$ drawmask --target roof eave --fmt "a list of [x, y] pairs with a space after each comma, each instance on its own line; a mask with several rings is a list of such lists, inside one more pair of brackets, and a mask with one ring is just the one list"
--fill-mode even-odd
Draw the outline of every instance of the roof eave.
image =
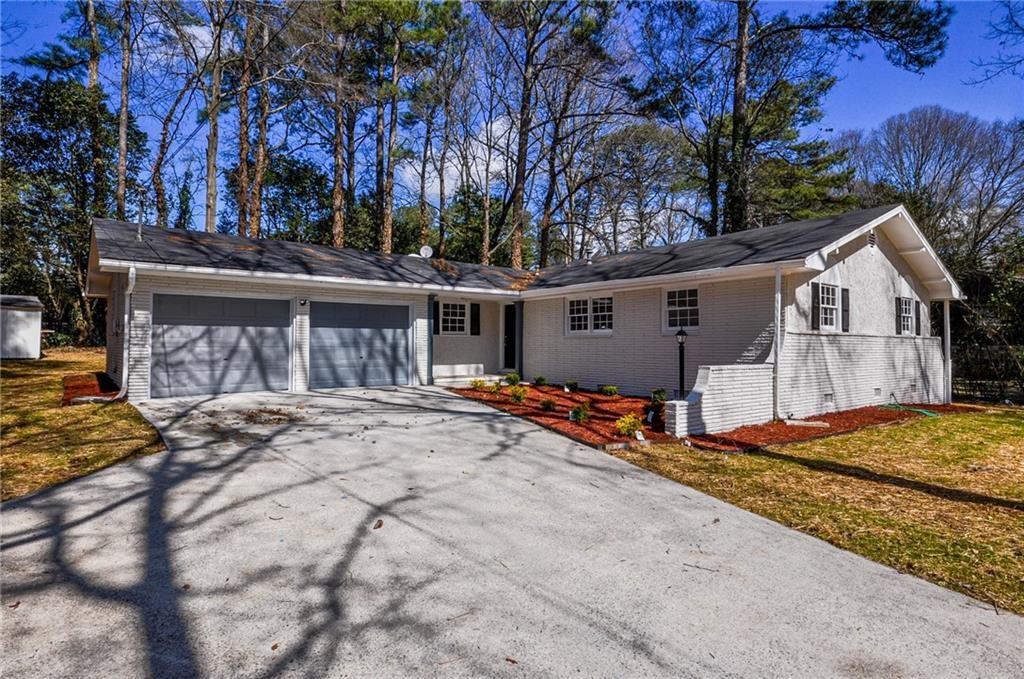
[[138, 272], [186, 278], [203, 279], [213, 277], [247, 281], [258, 280], [270, 283], [285, 284], [299, 283], [317, 287], [326, 287], [339, 289], [368, 290], [399, 292], [449, 293], [469, 297], [517, 298], [520, 292], [514, 290], [479, 288], [467, 286], [448, 286], [435, 284], [346, 278], [331, 276], [258, 271], [131, 261], [100, 258], [98, 262], [99, 270], [105, 272], [127, 272], [133, 265]]
[[933, 294], [931, 299], [939, 301], [946, 299], [961, 300], [965, 297], [960, 287], [903, 205], [898, 205], [891, 210], [855, 229], [808, 256], [805, 261], [808, 266], [821, 271], [826, 267], [829, 255], [848, 243], [881, 226], [895, 217], [900, 217], [920, 244], [911, 250], [899, 251], [900, 257], [925, 256], [942, 274], [934, 279], [921, 281]]
[[692, 281], [735, 280], [768, 276], [780, 269], [785, 273], [793, 273], [801, 271], [822, 270], [808, 265], [803, 258], [781, 261], [723, 267], [692, 271], [614, 280], [605, 280], [548, 288], [527, 288], [521, 295], [526, 300], [557, 297], [598, 290], [619, 291], [656, 287]]

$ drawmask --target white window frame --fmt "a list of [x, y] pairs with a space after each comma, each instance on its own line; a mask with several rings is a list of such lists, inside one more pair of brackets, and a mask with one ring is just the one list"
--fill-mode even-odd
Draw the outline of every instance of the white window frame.
[[[836, 331], [840, 330], [840, 288], [838, 285], [829, 283], [819, 283], [819, 328], [823, 331]], [[832, 311], [832, 320], [830, 324], [826, 322], [826, 311]], [[826, 305], [826, 291], [831, 295], [831, 303]]]
[[[614, 301], [611, 295], [596, 297], [590, 297], [590, 326], [592, 334], [604, 335], [611, 334], [614, 328]], [[595, 311], [595, 302], [607, 303], [607, 310], [599, 312]], [[599, 328], [597, 320], [598, 316], [607, 317], [606, 323], [608, 327]]]
[[[614, 296], [609, 294], [584, 297], [573, 297], [565, 299], [564, 329], [566, 335], [575, 336], [608, 336], [613, 333], [614, 325]], [[609, 329], [595, 329], [595, 316], [608, 316]], [[609, 311], [594, 312], [594, 301], [604, 302], [606, 299], [610, 306]], [[587, 328], [581, 329], [573, 329], [573, 319], [584, 319]], [[585, 312], [577, 311], [573, 314], [573, 306], [580, 303], [585, 304]]]
[[[440, 318], [440, 335], [463, 336], [469, 335], [470, 326], [469, 311], [469, 306], [466, 302], [456, 301], [448, 301], [440, 300], [440, 306], [439, 310]], [[456, 330], [446, 329], [445, 324], [445, 320], [462, 320], [462, 330]], [[461, 308], [461, 316], [451, 315], [446, 315], [446, 310]]]
[[901, 335], [916, 335], [914, 312], [914, 299], [909, 297], [900, 297], [900, 311]]
[[[693, 334], [699, 331], [700, 325], [700, 311], [701, 305], [700, 301], [701, 295], [699, 286], [694, 285], [689, 287], [666, 287], [661, 290], [661, 300], [662, 314], [661, 312], [663, 334], [669, 335], [673, 335], [680, 329], [685, 329], [689, 334]], [[697, 325], [672, 325], [670, 321], [670, 315], [672, 310], [678, 310], [683, 309], [687, 310], [692, 309], [696, 311], [697, 315]], [[696, 295], [696, 306], [669, 306], [669, 295], [672, 293], [688, 292], [693, 291]]]

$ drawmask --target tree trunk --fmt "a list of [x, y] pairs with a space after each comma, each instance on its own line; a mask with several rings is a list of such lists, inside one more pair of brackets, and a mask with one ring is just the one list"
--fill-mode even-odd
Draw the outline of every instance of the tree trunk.
[[92, 117], [90, 135], [92, 166], [92, 181], [93, 185], [92, 208], [92, 215], [100, 215], [104, 213], [104, 198], [106, 194], [106, 179], [104, 171], [103, 146], [101, 136], [101, 110], [103, 94], [98, 82], [98, 78], [101, 50], [94, 0], [86, 0], [86, 20], [89, 33], [87, 76], [87, 86], [89, 91]]
[[384, 26], [381, 22], [377, 31], [378, 42], [377, 87], [375, 102], [375, 140], [376, 144], [375, 153], [375, 201], [378, 235], [378, 249], [382, 248], [383, 244], [382, 236], [384, 213], [384, 182], [385, 164], [384, 151], [385, 147], [384, 96], [383, 86], [384, 82], [384, 56], [383, 52]]
[[101, 47], [99, 38], [98, 23], [96, 15], [94, 0], [86, 0], [86, 21], [89, 34], [87, 73], [87, 87], [92, 88], [98, 86], [98, 76], [101, 51]]
[[253, 16], [248, 10], [248, 3], [246, 7], [239, 84], [237, 99], [238, 111], [238, 145], [239, 157], [236, 175], [236, 196], [238, 223], [238, 234], [243, 237], [249, 234], [250, 170], [249, 165], [250, 141], [249, 118], [249, 95], [252, 83], [251, 65], [253, 30]]
[[345, 170], [346, 174], [345, 191], [345, 215], [347, 223], [351, 223], [354, 214], [356, 190], [356, 125], [358, 114], [356, 108], [351, 105], [345, 105]]
[[122, 7], [120, 103], [118, 125], [118, 154], [117, 169], [116, 214], [118, 220], [126, 220], [127, 139], [129, 112], [129, 92], [131, 61], [131, 13], [130, 0], [122, 0]]
[[217, 197], [217, 157], [219, 141], [219, 112], [221, 97], [221, 83], [223, 67], [221, 52], [223, 32], [223, 0], [216, 0], [218, 9], [214, 27], [211, 60], [211, 79], [207, 99], [208, 133], [207, 137], [206, 160], [205, 231], [210, 232], [216, 231]]
[[446, 213], [446, 184], [445, 171], [451, 141], [450, 140], [451, 133], [449, 111], [446, 110], [442, 136], [438, 170], [439, 174], [438, 219], [438, 257], [444, 258], [446, 249], [447, 228]]
[[511, 199], [513, 232], [511, 236], [511, 265], [516, 268], [523, 268], [522, 239], [525, 228], [525, 188], [527, 171], [529, 140], [529, 132], [532, 116], [533, 57], [532, 45], [528, 44], [523, 68], [522, 87], [518, 116], [516, 164]]
[[747, 188], [748, 162], [744, 141], [746, 134], [746, 98], [749, 40], [749, 22], [751, 10], [751, 0], [737, 0], [737, 26], [735, 52], [733, 104], [731, 135], [731, 158], [726, 200], [727, 218], [725, 228], [727, 232], [741, 231], [747, 227], [747, 209], [748, 195]]
[[394, 187], [394, 155], [398, 139], [398, 105], [397, 92], [399, 76], [399, 65], [401, 50], [397, 29], [395, 34], [391, 67], [391, 89], [390, 112], [388, 128], [385, 186], [384, 191], [383, 219], [381, 225], [381, 253], [391, 253], [393, 249], [393, 209]]
[[426, 192], [426, 176], [431, 146], [433, 127], [433, 110], [427, 113], [424, 120], [425, 128], [423, 147], [420, 163], [419, 208], [419, 242], [421, 247], [427, 245], [429, 240], [429, 213]]
[[191, 88], [194, 81], [190, 77], [179, 91], [162, 121], [159, 141], [151, 172], [156, 202], [156, 225], [161, 228], [168, 228], [168, 211], [165, 188], [162, 175], [163, 166], [170, 144], [170, 128], [172, 124], [177, 110], [186, 95]]
[[490, 247], [491, 231], [491, 195], [490, 172], [491, 153], [490, 134], [491, 133], [487, 132], [487, 151], [485, 155], [485, 162], [483, 188], [483, 223], [481, 241], [481, 263], [489, 266], [491, 253]]
[[262, 193], [268, 162], [268, 129], [270, 113], [270, 87], [266, 63], [266, 55], [269, 43], [269, 25], [264, 23], [262, 31], [262, 50], [257, 72], [260, 82], [258, 100], [257, 137], [255, 160], [250, 188], [249, 203], [249, 234], [251, 238], [259, 238], [261, 234], [262, 206]]

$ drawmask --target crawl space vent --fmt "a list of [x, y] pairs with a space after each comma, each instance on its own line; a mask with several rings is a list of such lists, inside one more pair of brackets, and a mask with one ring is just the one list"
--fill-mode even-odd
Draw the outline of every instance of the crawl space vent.
[[834, 403], [834, 394], [832, 393], [825, 393], [823, 396], [824, 402], [828, 404]]
[[881, 397], [882, 393], [882, 392], [881, 388], [876, 388], [875, 387], [874, 392], [875, 397]]

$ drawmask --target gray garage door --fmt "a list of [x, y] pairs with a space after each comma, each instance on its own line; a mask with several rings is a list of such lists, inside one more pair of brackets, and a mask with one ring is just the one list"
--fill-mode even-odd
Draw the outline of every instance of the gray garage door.
[[409, 336], [410, 315], [408, 306], [312, 302], [310, 312], [310, 387], [319, 388], [408, 384], [410, 379]]
[[151, 373], [151, 397], [181, 396], [265, 390], [287, 390], [289, 386], [291, 343], [290, 303], [282, 300], [173, 295], [154, 295]]

